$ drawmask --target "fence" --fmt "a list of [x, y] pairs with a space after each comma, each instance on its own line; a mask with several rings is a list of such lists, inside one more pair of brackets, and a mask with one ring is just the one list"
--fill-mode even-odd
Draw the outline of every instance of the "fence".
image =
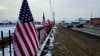
[[[1, 50], [2, 52], [2, 56], [5, 56], [5, 51], [4, 53], [5, 50], [4, 49], [7, 43], [9, 46], [9, 56], [12, 56], [11, 46], [12, 48], [11, 44], [12, 38], [11, 31], [9, 29], [9, 36], [6, 38], [4, 38], [3, 34], [4, 35], [2, 30], [1, 32], [1, 36], [0, 45], [0, 49], [3, 49]], [[43, 31], [44, 33], [44, 28], [42, 27], [38, 28], [37, 27], [38, 36], [41, 44], [40, 45], [42, 44], [45, 38], [44, 34]], [[51, 29], [49, 29], [48, 33], [49, 33]]]

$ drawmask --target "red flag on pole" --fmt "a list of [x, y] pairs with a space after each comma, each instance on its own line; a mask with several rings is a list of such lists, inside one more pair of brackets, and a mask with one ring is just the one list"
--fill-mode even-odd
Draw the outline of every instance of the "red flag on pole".
[[43, 12], [43, 19], [42, 24], [44, 27], [44, 34], [46, 38], [47, 35], [47, 25], [45, 20], [45, 16]]
[[37, 36], [36, 30], [33, 17], [32, 16], [30, 9], [28, 5], [28, 4], [27, 0], [23, 0], [22, 6], [20, 11], [19, 18], [18, 23], [17, 21], [15, 32], [14, 30], [13, 40], [14, 54], [14, 56], [35, 56], [37, 52], [39, 49], [39, 38]]

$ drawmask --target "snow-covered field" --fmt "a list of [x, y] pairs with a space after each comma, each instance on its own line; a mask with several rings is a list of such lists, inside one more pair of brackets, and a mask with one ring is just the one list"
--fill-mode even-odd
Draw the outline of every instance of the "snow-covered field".
[[[10, 29], [11, 33], [13, 33], [15, 28], [15, 26], [9, 26], [11, 27], [6, 26], [8, 27], [0, 27], [0, 40], [1, 38], [1, 31], [3, 31], [4, 35], [4, 36], [8, 36], [10, 34], [8, 34]], [[44, 27], [42, 25], [36, 25], [36, 28]]]
[[1, 36], [1, 31], [3, 31], [4, 35], [4, 36], [8, 36], [9, 31], [10, 29], [11, 33], [13, 33], [15, 28], [15, 26], [11, 26], [9, 27], [0, 27], [0, 38]]

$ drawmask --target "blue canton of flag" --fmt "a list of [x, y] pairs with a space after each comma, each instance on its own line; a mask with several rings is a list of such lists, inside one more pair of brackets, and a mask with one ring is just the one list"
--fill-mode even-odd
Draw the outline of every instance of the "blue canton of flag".
[[23, 5], [20, 11], [19, 18], [19, 19], [22, 23], [27, 22], [33, 21], [33, 19], [30, 9], [28, 5], [27, 0], [25, 0], [22, 5]]

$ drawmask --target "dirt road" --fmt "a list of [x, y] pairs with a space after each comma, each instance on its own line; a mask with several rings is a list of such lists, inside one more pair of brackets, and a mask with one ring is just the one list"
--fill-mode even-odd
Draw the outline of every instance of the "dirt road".
[[58, 27], [56, 31], [57, 31], [55, 34], [54, 46], [52, 50], [52, 52], [53, 56], [100, 56], [100, 38], [98, 38], [98, 37], [85, 34], [75, 31], [61, 27]]

